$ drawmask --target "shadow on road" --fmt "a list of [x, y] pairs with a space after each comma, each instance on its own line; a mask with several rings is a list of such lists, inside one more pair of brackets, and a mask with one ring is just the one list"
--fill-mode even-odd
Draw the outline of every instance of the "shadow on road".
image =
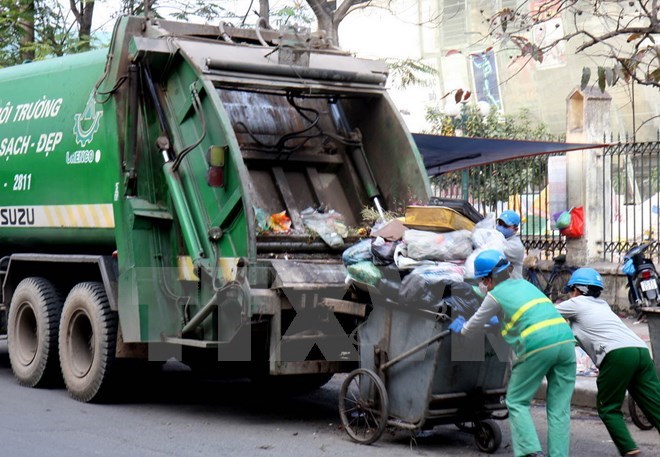
[[[270, 388], [267, 382], [253, 383], [245, 378], [224, 379], [198, 375], [182, 364], [174, 361], [170, 361], [162, 365], [152, 365], [148, 368], [143, 365], [122, 366], [113, 384], [113, 393], [105, 403], [115, 405], [131, 404], [154, 405], [188, 405], [199, 411], [215, 412], [224, 412], [246, 416], [258, 416], [262, 419], [276, 417], [281, 420], [315, 420], [337, 422], [338, 418], [337, 403], [337, 395], [340, 381], [332, 380], [326, 386], [305, 394], [297, 395], [285, 392], [281, 389]], [[6, 342], [0, 343], [0, 376], [13, 377]], [[63, 383], [50, 388], [54, 390], [63, 389]]]

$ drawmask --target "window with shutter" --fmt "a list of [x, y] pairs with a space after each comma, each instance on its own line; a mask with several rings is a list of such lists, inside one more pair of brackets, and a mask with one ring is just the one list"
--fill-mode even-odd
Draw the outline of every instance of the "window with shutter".
[[445, 48], [459, 47], [467, 43], [466, 28], [467, 20], [465, 0], [444, 0], [442, 15], [441, 29], [442, 45]]

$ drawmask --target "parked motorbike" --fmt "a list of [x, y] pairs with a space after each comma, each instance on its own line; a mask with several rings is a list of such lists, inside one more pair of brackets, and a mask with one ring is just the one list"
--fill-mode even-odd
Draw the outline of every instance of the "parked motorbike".
[[645, 243], [631, 248], [624, 256], [623, 272], [627, 275], [629, 291], [628, 296], [631, 307], [639, 317], [641, 307], [652, 307], [660, 305], [660, 297], [658, 275], [654, 264], [652, 260], [643, 254], [650, 247], [650, 243]]

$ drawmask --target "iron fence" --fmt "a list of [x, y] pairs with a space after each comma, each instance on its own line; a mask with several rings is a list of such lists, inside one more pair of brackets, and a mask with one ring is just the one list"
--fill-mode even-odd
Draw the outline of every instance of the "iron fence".
[[565, 202], [553, 209], [548, 179], [551, 160], [555, 162], [554, 156], [563, 160], [563, 154], [530, 157], [483, 165], [440, 175], [432, 179], [432, 188], [434, 195], [444, 198], [457, 198], [467, 200], [482, 214], [495, 211], [496, 215], [509, 208], [520, 212], [523, 221], [520, 231], [521, 239], [527, 250], [539, 249], [541, 257], [549, 259], [565, 252], [566, 244], [565, 240], [554, 227], [553, 210], [558, 211], [565, 210]]
[[632, 247], [648, 241], [651, 245], [646, 254], [655, 257], [656, 261], [660, 259], [660, 244], [657, 239], [660, 232], [660, 141], [643, 143], [620, 143], [605, 148], [602, 155], [603, 167], [602, 177], [603, 224], [603, 259], [620, 263], [623, 254]]

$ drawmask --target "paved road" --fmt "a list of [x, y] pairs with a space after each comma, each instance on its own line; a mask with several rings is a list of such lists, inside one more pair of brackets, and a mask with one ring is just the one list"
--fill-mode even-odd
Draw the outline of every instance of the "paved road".
[[[29, 389], [18, 386], [13, 379], [5, 343], [0, 342], [0, 456], [25, 457], [119, 456], [136, 457], [188, 456], [297, 457], [360, 455], [366, 457], [434, 455], [475, 457], [484, 455], [477, 452], [470, 435], [460, 432], [453, 426], [438, 427], [432, 432], [415, 435], [405, 432], [387, 434], [373, 446], [363, 446], [352, 443], [339, 426], [336, 400], [341, 379], [338, 375], [325, 387], [312, 395], [290, 399], [281, 398], [273, 392], [270, 399], [254, 399], [254, 392], [247, 382], [198, 382], [188, 372], [166, 372], [156, 377], [147, 389], [125, 388], [123, 401], [105, 405], [83, 404], [70, 399], [64, 389]], [[572, 455], [583, 457], [613, 457], [617, 454], [598, 418], [588, 411], [576, 411], [573, 420]], [[658, 433], [634, 430], [640, 445], [652, 455], [660, 455], [660, 439]], [[507, 421], [502, 421], [503, 445], [495, 455], [512, 455]], [[543, 409], [535, 406], [534, 411], [540, 429], [544, 429]]]

